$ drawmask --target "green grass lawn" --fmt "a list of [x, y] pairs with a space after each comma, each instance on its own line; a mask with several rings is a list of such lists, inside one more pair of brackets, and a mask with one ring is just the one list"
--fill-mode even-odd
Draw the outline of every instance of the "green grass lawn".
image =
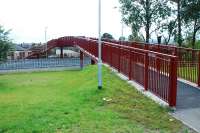
[[[150, 132], [155, 133], [174, 132], [172, 133], [184, 132], [186, 128], [179, 122], [175, 120], [170, 116], [168, 114], [168, 110], [161, 107], [139, 93], [133, 88], [113, 74], [111, 71], [104, 67], [103, 70], [103, 90], [99, 90], [97, 89], [96, 66], [90, 66], [81, 71], [42, 72], [12, 74], [0, 75], [0, 133], [4, 132], [31, 133], [44, 132], [51, 133], [49, 132], [90, 133], [137, 133]], [[111, 100], [112, 101], [103, 101], [104, 98]]]
[[198, 70], [197, 66], [195, 67], [179, 67], [177, 71], [179, 77], [189, 81], [193, 81], [191, 82], [196, 83], [198, 82]]

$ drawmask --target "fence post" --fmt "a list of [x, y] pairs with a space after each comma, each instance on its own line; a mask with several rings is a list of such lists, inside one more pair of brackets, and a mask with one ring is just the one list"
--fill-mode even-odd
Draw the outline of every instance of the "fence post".
[[177, 56], [177, 48], [175, 47], [174, 51], [174, 55]]
[[84, 52], [80, 51], [80, 68], [83, 69], [83, 53]]
[[[160, 71], [160, 58], [159, 60], [160, 56], [158, 55], [156, 55], [156, 67], [157, 71]], [[158, 46], [157, 52], [161, 53], [159, 52], [161, 52], [160, 49], [160, 43]]]
[[177, 89], [177, 57], [174, 57], [170, 59], [170, 65], [169, 80], [169, 93], [168, 97], [169, 101], [169, 106], [171, 107], [175, 107], [176, 105]]
[[110, 66], [112, 66], [112, 46], [110, 46]]
[[144, 74], [144, 88], [146, 92], [148, 89], [148, 74], [149, 70], [148, 72], [149, 64], [149, 57], [147, 51], [145, 54], [145, 60], [144, 67], [145, 71]]
[[119, 45], [119, 53], [118, 64], [119, 62], [118, 67], [118, 72], [122, 71], [121, 70], [121, 47]]
[[131, 77], [132, 73], [132, 53], [130, 49], [129, 54], [129, 80], [133, 79], [132, 78], [132, 75]]
[[198, 73], [198, 87], [200, 87], [200, 50], [198, 53], [198, 71], [197, 69]]
[[149, 44], [145, 44], [145, 50], [149, 50]]

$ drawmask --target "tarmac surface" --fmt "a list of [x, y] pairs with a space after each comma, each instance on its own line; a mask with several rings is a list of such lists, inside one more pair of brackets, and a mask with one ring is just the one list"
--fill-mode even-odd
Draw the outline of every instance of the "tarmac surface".
[[173, 113], [172, 114], [174, 117], [180, 120], [184, 123], [192, 128], [196, 131], [200, 133], [200, 88], [196, 87], [193, 86], [179, 81], [178, 83], [177, 92], [177, 102], [176, 111]]

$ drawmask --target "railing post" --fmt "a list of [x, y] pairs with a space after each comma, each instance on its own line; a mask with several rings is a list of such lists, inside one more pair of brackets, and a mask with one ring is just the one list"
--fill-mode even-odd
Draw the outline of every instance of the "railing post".
[[145, 44], [145, 50], [149, 50], [149, 44]]
[[110, 46], [110, 66], [112, 66], [112, 46]]
[[119, 53], [118, 64], [119, 62], [118, 67], [118, 72], [122, 71], [121, 70], [121, 47], [119, 45], [119, 50], [118, 48], [119, 52], [118, 55]]
[[80, 51], [80, 68], [83, 69], [83, 53], [84, 52]]
[[198, 53], [198, 71], [197, 69], [198, 73], [198, 87], [200, 87], [200, 50]]
[[148, 79], [149, 65], [149, 57], [147, 52], [145, 53], [145, 57], [144, 70], [144, 88], [146, 92], [148, 89]]
[[171, 107], [175, 107], [176, 105], [177, 89], [177, 58], [175, 57], [173, 58], [170, 59], [170, 64], [169, 68], [170, 66], [169, 79], [169, 93], [168, 97], [169, 101], [169, 106]]
[[160, 44], [158, 44], [157, 51], [158, 52], [160, 53], [161, 52], [160, 48]]
[[129, 80], [133, 79], [132, 78], [132, 53], [130, 49], [129, 54]]
[[177, 56], [177, 48], [175, 46], [173, 55], [176, 56]]
[[[157, 71], [160, 71], [160, 58], [158, 54], [156, 57], [156, 67]], [[160, 44], [159, 44], [157, 50], [157, 52], [161, 53], [159, 52], [161, 52], [160, 49]]]

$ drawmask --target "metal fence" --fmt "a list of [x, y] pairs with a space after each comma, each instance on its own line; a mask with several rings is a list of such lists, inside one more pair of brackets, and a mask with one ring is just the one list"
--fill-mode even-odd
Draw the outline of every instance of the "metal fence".
[[[177, 58], [178, 66], [178, 77], [185, 80], [195, 83], [199, 86], [200, 86], [200, 50], [188, 48], [172, 46], [173, 45], [166, 45], [152, 44], [148, 44], [136, 42], [121, 41], [104, 39], [105, 42], [109, 42], [121, 45], [128, 46], [141, 49], [153, 51], [165, 54], [173, 55], [179, 57]], [[93, 38], [91, 39], [95, 40], [97, 39]]]
[[[149, 90], [150, 91], [165, 101], [171, 106], [176, 106], [177, 81], [177, 58], [176, 56], [164, 54], [147, 50], [125, 46], [113, 43], [105, 42], [103, 42], [102, 49], [102, 58], [103, 62], [109, 64], [109, 65], [125, 75], [131, 80], [133, 80], [137, 82], [143, 86], [145, 90]], [[97, 49], [98, 45], [96, 44], [98, 44], [96, 40], [81, 38], [74, 38], [76, 45], [77, 45], [87, 52], [96, 57], [98, 57], [97, 53], [98, 53]]]
[[[9, 60], [2, 62], [0, 62], [0, 72], [2, 71], [15, 70], [32, 69], [52, 68], [63, 68], [76, 67], [80, 67], [80, 58], [43, 58], [41, 59], [25, 59], [13, 60]], [[86, 57], [85, 59], [84, 57], [84, 65], [92, 64], [90, 58]]]

